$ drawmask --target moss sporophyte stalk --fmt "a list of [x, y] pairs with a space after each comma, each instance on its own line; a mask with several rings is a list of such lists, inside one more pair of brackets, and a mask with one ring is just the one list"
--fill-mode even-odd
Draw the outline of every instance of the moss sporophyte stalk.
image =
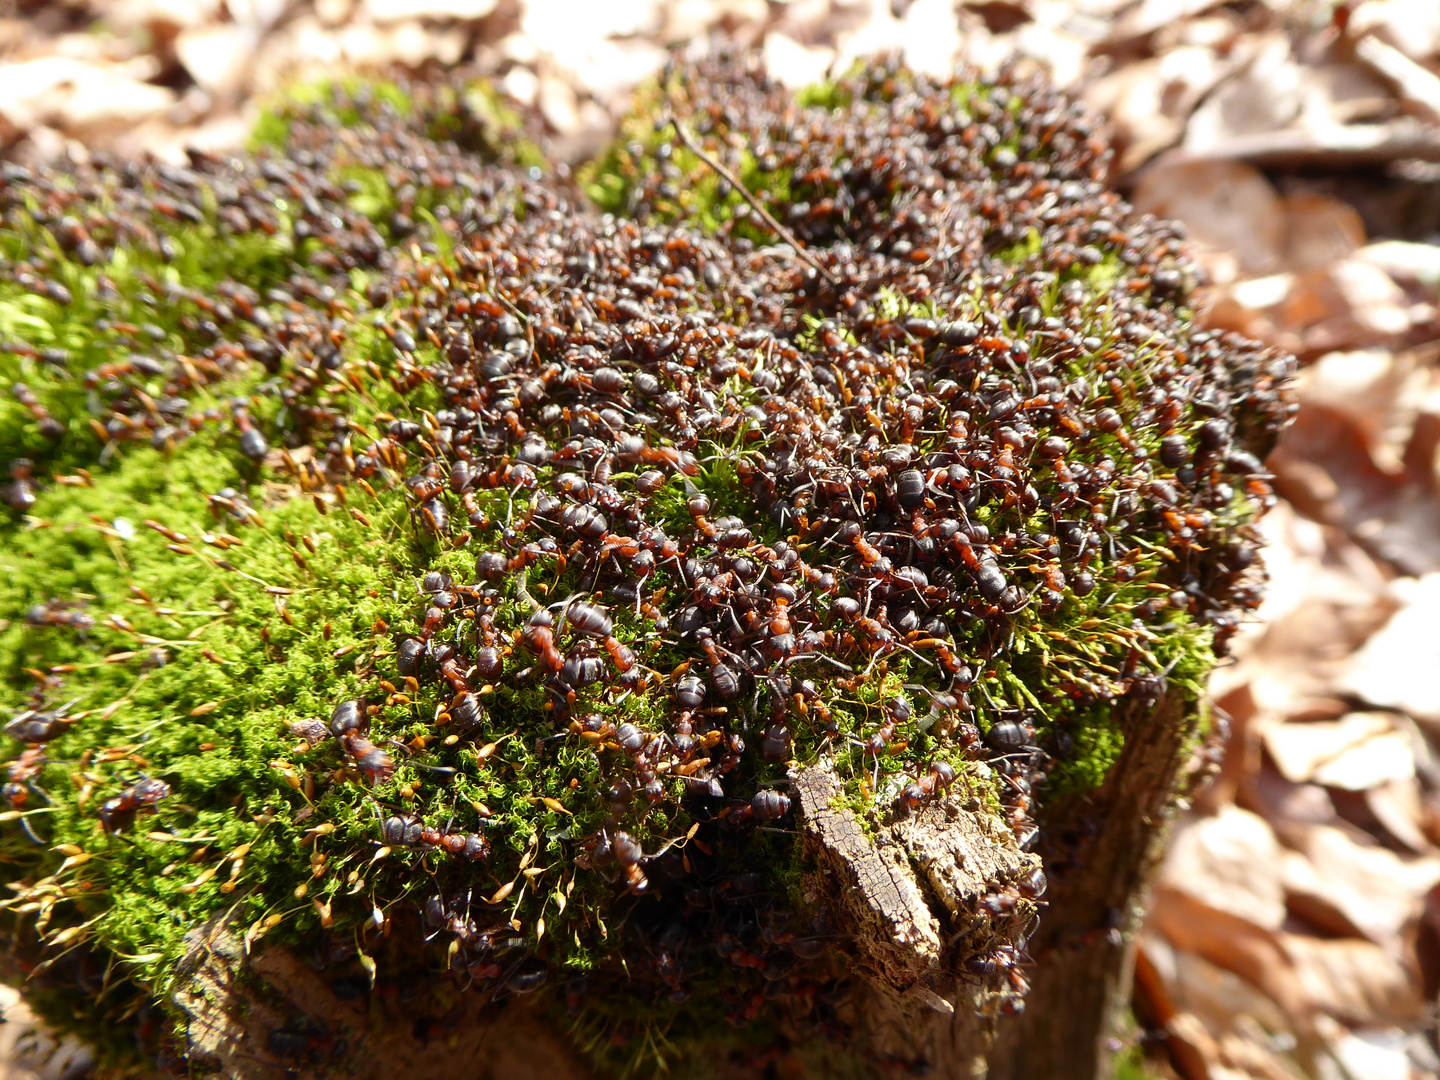
[[[1187, 267], [1175, 226], [1138, 215], [1104, 186], [1108, 154], [1086, 117], [1046, 86], [1023, 80], [937, 82], [879, 63], [795, 99], [733, 59], [667, 73], [643, 95], [612, 148], [571, 182], [516, 136], [521, 121], [475, 87], [350, 83], [280, 101], [247, 155], [194, 155], [186, 167], [103, 159], [63, 172], [5, 166], [0, 196], [0, 367], [13, 392], [0, 406], [0, 455], [9, 462], [0, 550], [0, 670], [9, 718], [3, 844], [7, 942], [45, 1016], [90, 1035], [116, 1065], [160, 1047], [188, 931], [223, 916], [252, 950], [284, 944], [385, 982], [417, 969], [446, 992], [539, 993], [601, 1060], [656, 1062], [699, 1040], [766, 1041], [776, 1020], [845, 1038], [831, 956], [847, 948], [837, 913], [807, 891], [794, 776], [822, 763], [843, 807], [873, 833], [945, 799], [990, 810], [1012, 846], [1034, 846], [1047, 804], [1098, 784], [1121, 750], [1113, 706], [1180, 693], [1190, 703], [1256, 592], [1249, 518], [1269, 497], [1259, 460], [1288, 414], [1285, 359], [1190, 324]], [[1032, 918], [1045, 876], [1029, 872], [975, 901], [995, 931], [953, 958], [1013, 1012], [1025, 990], [1013, 954], [985, 952]], [[804, 247], [785, 245], [732, 185], [676, 139], [676, 122]]]

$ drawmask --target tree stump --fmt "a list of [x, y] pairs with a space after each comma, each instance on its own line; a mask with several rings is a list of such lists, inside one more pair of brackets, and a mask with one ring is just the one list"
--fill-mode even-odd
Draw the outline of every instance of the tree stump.
[[[1101, 788], [1056, 810], [1044, 823], [1051, 840], [1038, 854], [1021, 851], [1010, 829], [975, 799], [950, 794], [874, 830], [837, 801], [841, 786], [823, 761], [791, 774], [806, 850], [805, 901], [835, 907], [844, 932], [829, 963], [859, 977], [844, 1012], [856, 1031], [847, 1043], [793, 1044], [785, 1052], [791, 1066], [812, 1077], [880, 1075], [876, 1063], [901, 1063], [940, 1080], [1085, 1079], [1108, 1075], [1115, 1023], [1128, 1007], [1134, 938], [1158, 861], [1195, 719], [1176, 695], [1149, 705], [1121, 706], [1127, 748]], [[368, 993], [343, 1001], [322, 976], [284, 947], [262, 947], [249, 955], [240, 929], [220, 919], [193, 930], [173, 1001], [184, 1015], [188, 1059], [237, 1080], [259, 1080], [282, 1068], [327, 1075], [582, 1080], [597, 1076], [555, 1018], [516, 999], [477, 991], [461, 997], [444, 1036], [423, 1038], [396, 1003]], [[980, 901], [1045, 866], [1050, 882], [1041, 914], [1005, 919], [983, 912]], [[978, 971], [965, 960], [994, 953], [998, 944], [1033, 954], [1033, 964], [1014, 970]], [[747, 1075], [696, 1050], [675, 1066], [677, 1076]], [[1030, 983], [1019, 1015], [1002, 1015], [1007, 985], [1016, 976]]]
[[546, 173], [518, 143], [501, 156], [458, 115], [482, 101], [472, 86], [334, 87], [271, 118], [258, 157], [6, 174], [0, 187], [0, 321], [30, 337], [0, 349], [26, 407], [0, 412], [0, 444], [14, 448], [0, 521], [0, 669], [8, 712], [0, 936], [33, 972], [31, 995], [48, 1018], [93, 1035], [119, 1066], [142, 1056], [221, 1075], [588, 1077], [665, 1070], [688, 1076], [1075, 1078], [1102, 1075], [1128, 985], [1129, 951], [1211, 665], [1258, 594], [1252, 519], [1269, 497], [1262, 459], [1287, 416], [1289, 360], [1195, 327], [1179, 229], [1131, 211], [1105, 184], [1109, 154], [1094, 125], [1055, 89], [1015, 71], [937, 81], [882, 60], [796, 97], [736, 55], [665, 73], [590, 167]]

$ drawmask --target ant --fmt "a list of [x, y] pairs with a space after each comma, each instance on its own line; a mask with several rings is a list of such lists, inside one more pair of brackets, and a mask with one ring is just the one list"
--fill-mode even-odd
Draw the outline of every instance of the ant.
[[[9, 810], [24, 811], [28, 804], [32, 793], [44, 799], [47, 804], [51, 801], [49, 796], [34, 780], [49, 762], [44, 745], [33, 745], [26, 748], [7, 768], [8, 782], [0, 787], [0, 794]], [[46, 844], [34, 831], [27, 816], [20, 816], [21, 828], [35, 844]]]
[[987, 996], [981, 1007], [980, 1015], [986, 1015], [990, 1009], [997, 1009], [1004, 1016], [1014, 1016], [1024, 1012], [1024, 997], [1028, 993], [1030, 984], [1023, 970], [1027, 962], [1020, 950], [1010, 945], [998, 945], [987, 955], [971, 959], [964, 964], [966, 972], [988, 982], [999, 976], [1006, 988]]
[[48, 743], [65, 732], [74, 721], [65, 715], [76, 702], [72, 701], [52, 710], [27, 709], [12, 719], [4, 728], [6, 734], [28, 744], [37, 745]]
[[96, 619], [84, 611], [74, 609], [60, 601], [51, 601], [45, 604], [34, 604], [26, 611], [25, 620], [28, 625], [36, 627], [48, 626], [70, 628], [82, 634], [95, 626]]
[[255, 428], [249, 414], [248, 405], [243, 399], [236, 399], [232, 404], [231, 409], [237, 430], [240, 432], [239, 447], [242, 454], [253, 462], [262, 462], [269, 452], [269, 444], [260, 431]]
[[647, 858], [640, 843], [624, 831], [616, 831], [612, 838], [603, 831], [591, 856], [592, 862], [601, 863], [614, 859], [620, 868], [629, 892], [638, 896], [644, 894], [649, 889], [649, 882], [641, 865]]
[[356, 766], [372, 786], [381, 784], [391, 779], [394, 773], [394, 764], [392, 758], [362, 734], [351, 731], [340, 740], [345, 751], [355, 759]]
[[738, 811], [729, 815], [728, 820], [735, 823], [750, 821], [762, 822], [773, 821], [786, 816], [791, 810], [791, 799], [782, 792], [767, 788], [759, 791], [753, 796], [750, 803], [741, 807]]
[[554, 617], [546, 609], [537, 609], [529, 618], [524, 629], [521, 633], [521, 640], [525, 647], [537, 656], [542, 671], [550, 675], [558, 675], [565, 662], [565, 658], [555, 646]]
[[369, 726], [369, 710], [358, 700], [351, 699], [340, 702], [333, 711], [328, 727], [330, 732], [345, 751], [355, 759], [356, 766], [373, 786], [387, 781], [394, 775], [394, 764], [390, 756], [366, 737]]
[[409, 814], [386, 817], [382, 823], [382, 837], [388, 846], [410, 848], [423, 847], [440, 850], [468, 861], [487, 861], [492, 851], [489, 841], [482, 834], [451, 830], [449, 826], [439, 829], [424, 825], [417, 816]]
[[105, 801], [97, 811], [103, 828], [108, 833], [118, 832], [130, 823], [139, 809], [146, 807], [154, 807], [157, 803], [170, 795], [172, 790], [169, 784], [162, 780], [143, 778], [116, 796]]
[[37, 496], [33, 480], [33, 463], [27, 458], [19, 458], [10, 462], [9, 471], [11, 482], [0, 489], [0, 495], [11, 508], [21, 513], [28, 513], [36, 504]]
[[603, 608], [586, 602], [574, 601], [566, 606], [563, 616], [579, 633], [600, 639], [616, 668], [623, 676], [632, 671], [636, 662], [633, 652], [613, 635], [613, 621]]
[[906, 787], [897, 798], [897, 805], [903, 812], [911, 812], [924, 806], [936, 795], [941, 793], [954, 783], [956, 775], [952, 766], [945, 762], [937, 760], [931, 763], [929, 771], [914, 783]]

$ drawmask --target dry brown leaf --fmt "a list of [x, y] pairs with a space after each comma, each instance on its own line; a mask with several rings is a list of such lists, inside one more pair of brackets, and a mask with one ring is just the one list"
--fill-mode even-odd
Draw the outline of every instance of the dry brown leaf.
[[[1382, 123], [1342, 123], [1337, 119], [1323, 123], [1297, 123], [1287, 128], [1232, 136], [1228, 141], [1193, 147], [1182, 144], [1181, 160], [1227, 159], [1275, 169], [1340, 169], [1380, 165], [1412, 159], [1428, 162], [1440, 159], [1440, 130], [1415, 118], [1404, 116]], [[1302, 95], [1308, 101], [1320, 95]]]
[[1183, 130], [1184, 119], [1167, 112], [1164, 99], [1163, 60], [1155, 58], [1117, 67], [1085, 90], [1085, 100], [1089, 107], [1106, 115], [1116, 134], [1116, 140], [1121, 147], [1120, 169], [1125, 172], [1132, 171], [1160, 151], [1175, 144]]
[[662, 24], [660, 0], [608, 0], [604, 3], [577, 4], [570, 0], [525, 0], [520, 30], [531, 39], [541, 54], [548, 54], [560, 71], [578, 68], [586, 53], [595, 43], [611, 37], [648, 36]]
[[1395, 709], [1430, 725], [1440, 726], [1440, 573], [1431, 573], [1417, 580], [1403, 579], [1394, 583], [1391, 591], [1401, 605], [1387, 623], [1352, 658], [1341, 686], [1372, 705]]
[[176, 29], [203, 25], [214, 22], [219, 13], [222, 0], [114, 0], [106, 5], [104, 16], [107, 24], [121, 33], [137, 30], [148, 30], [152, 33], [161, 28]]
[[1186, 1012], [1178, 1012], [1171, 1016], [1161, 1028], [1167, 1033], [1167, 1047], [1172, 1065], [1179, 1070], [1184, 1080], [1213, 1080], [1220, 1056], [1218, 1044], [1198, 1017]]
[[[593, 43], [580, 64], [566, 75], [577, 89], [602, 101], [610, 102], [617, 111], [629, 107], [631, 94], [637, 85], [657, 75], [669, 57], [660, 46], [643, 39], [609, 40]], [[593, 118], [587, 114], [586, 102], [582, 101], [580, 107], [582, 126], [597, 127]], [[610, 121], [602, 116], [600, 124], [608, 127]]]
[[1223, 911], [1264, 928], [1279, 929], [1285, 918], [1284, 892], [1280, 875], [1280, 847], [1270, 826], [1257, 814], [1229, 805], [1214, 816], [1190, 819], [1176, 828], [1161, 874], [1161, 881], [1170, 888], [1181, 891], [1216, 910]]
[[657, 40], [667, 43], [682, 43], [703, 34], [716, 26], [724, 27], [732, 33], [741, 26], [754, 26], [768, 20], [769, 8], [764, 0], [677, 0], [662, 8], [664, 23]]
[[315, 14], [318, 20], [326, 26], [338, 26], [351, 18], [354, 10], [354, 0], [315, 0], [314, 4]]
[[1281, 327], [1299, 336], [1302, 351], [1312, 353], [1359, 348], [1392, 341], [1410, 329], [1412, 323], [1409, 298], [1390, 277], [1371, 263], [1353, 257], [1298, 275], [1280, 313]]
[[1242, 632], [1235, 647], [1240, 662], [1217, 670], [1211, 679], [1211, 693], [1220, 699], [1248, 686], [1260, 726], [1279, 718], [1303, 715], [1333, 717], [1345, 712], [1334, 691], [1334, 681], [1346, 670], [1349, 655], [1391, 615], [1395, 605], [1386, 592], [1386, 575], [1374, 560], [1341, 532], [1302, 517], [1284, 503], [1264, 517], [1257, 527], [1266, 543], [1265, 559], [1270, 581], [1256, 624]]
[[1198, 46], [1211, 49], [1239, 62], [1248, 58], [1251, 41], [1244, 21], [1231, 7], [1220, 7], [1201, 15], [1177, 22], [1156, 32], [1152, 39], [1154, 50], [1161, 54], [1170, 49], [1183, 46]]
[[1353, 207], [1338, 199], [1318, 193], [1294, 192], [1281, 197], [1286, 220], [1285, 264], [1291, 271], [1302, 272], [1325, 266], [1339, 259], [1349, 257], [1364, 246], [1366, 237], [1363, 221]]
[[1330, 760], [1321, 764], [1312, 777], [1315, 782], [1326, 787], [1347, 791], [1367, 791], [1380, 785], [1413, 779], [1415, 764], [1409, 740], [1402, 732], [1393, 730], [1367, 739], [1349, 748]]
[[1285, 129], [1298, 119], [1306, 99], [1306, 72], [1292, 54], [1290, 36], [1278, 30], [1257, 37], [1254, 58], [1245, 68], [1219, 86], [1189, 118], [1182, 146], [1187, 154], [1197, 157], [1221, 156], [1228, 145], [1247, 136], [1261, 135]]
[[1254, 278], [1242, 278], [1223, 288], [1208, 291], [1208, 303], [1200, 316], [1206, 328], [1237, 332], [1248, 337], [1280, 345], [1284, 336], [1277, 324], [1279, 312], [1293, 284], [1294, 274], [1283, 273]]
[[1136, 1009], [1146, 1026], [1165, 1033], [1169, 1063], [1184, 1080], [1219, 1080], [1226, 1077], [1272, 1080], [1304, 1080], [1307, 1070], [1281, 1050], [1285, 1047], [1294, 1048], [1298, 1042], [1277, 1006], [1242, 978], [1190, 953], [1175, 951], [1161, 935], [1145, 933], [1141, 939], [1136, 961]]
[[1415, 776], [1415, 764], [1408, 737], [1398, 729], [1389, 713], [1357, 712], [1336, 721], [1273, 724], [1265, 728], [1262, 735], [1267, 750], [1285, 778], [1296, 784], [1312, 781], [1321, 785], [1349, 790], [1364, 790], [1382, 783]]
[[266, 46], [253, 61], [249, 78], [257, 87], [278, 87], [291, 77], [298, 65], [313, 70], [328, 70], [340, 65], [345, 58], [339, 35], [322, 25], [317, 17], [301, 16], [265, 38]]
[[1248, 1017], [1271, 1035], [1289, 1033], [1287, 1018], [1274, 1001], [1240, 976], [1207, 960], [1203, 956], [1174, 948], [1163, 936], [1147, 931], [1142, 934], [1138, 947], [1163, 992], [1165, 1006], [1198, 1020], [1209, 1034], [1218, 1037], [1232, 1030], [1240, 1016]]
[[1426, 836], [1424, 827], [1427, 817], [1419, 782], [1415, 777], [1388, 782], [1365, 791], [1364, 797], [1367, 808], [1387, 834], [1401, 845], [1414, 853], [1431, 852], [1433, 848]]
[[1394, 95], [1389, 85], [1371, 70], [1354, 63], [1320, 63], [1306, 68], [1306, 115], [1322, 117], [1322, 126], [1327, 123], [1352, 124], [1363, 121], [1381, 121], [1394, 114]]
[[1369, 244], [1357, 253], [1357, 257], [1378, 266], [1397, 282], [1417, 284], [1433, 291], [1440, 283], [1440, 245], [1392, 240], [1387, 240]]
[[1183, 1080], [1207, 1080], [1210, 1062], [1217, 1056], [1214, 1041], [1198, 1017], [1178, 1009], [1175, 998], [1177, 980], [1176, 975], [1179, 954], [1162, 935], [1142, 930], [1135, 950], [1134, 1007], [1137, 1019], [1148, 1027], [1166, 1033], [1166, 1048], [1170, 1063]]
[[1211, 1072], [1211, 1080], [1239, 1080], [1243, 1077], [1255, 1080], [1304, 1080], [1306, 1073], [1298, 1064], [1279, 1055], [1273, 1048], [1276, 1041], [1243, 1012], [1236, 1017], [1237, 1031], [1222, 1036], [1218, 1045], [1219, 1067]]
[[540, 79], [537, 101], [541, 114], [553, 130], [562, 135], [572, 135], [580, 130], [581, 122], [578, 99], [574, 89], [567, 80], [556, 77], [548, 77]]
[[[1406, 474], [1398, 478], [1378, 469], [1372, 458], [1370, 440], [1341, 414], [1318, 402], [1302, 410], [1267, 462], [1276, 474], [1275, 489], [1310, 517], [1336, 525], [1402, 573], [1418, 575], [1440, 570], [1440, 504], [1435, 499], [1430, 476], [1408, 468]], [[1415, 457], [1414, 451], [1407, 446], [1405, 456], [1407, 463]]]
[[835, 50], [826, 46], [812, 47], [806, 46], [779, 32], [772, 32], [766, 36], [763, 51], [763, 57], [766, 70], [771, 77], [788, 87], [796, 89], [815, 84], [823, 79], [836, 57]]
[[[1407, 1049], [1407, 1035], [1401, 1028], [1373, 1029], [1360, 1032], [1351, 1032], [1336, 1024], [1322, 1024], [1331, 1055], [1345, 1076], [1354, 1080], [1414, 1080], [1422, 1074], [1413, 1067]], [[1434, 1076], [1433, 1071], [1427, 1071], [1425, 1075]]]
[[1321, 785], [1310, 783], [1293, 783], [1282, 776], [1271, 758], [1267, 757], [1253, 775], [1245, 792], [1245, 805], [1263, 816], [1281, 831], [1282, 838], [1289, 825], [1296, 824], [1329, 824], [1337, 819], [1337, 809], [1330, 793]]
[[[906, 62], [917, 71], [941, 78], [954, 70], [955, 61], [968, 37], [978, 46], [981, 42], [979, 33], [962, 35], [961, 27], [968, 14], [951, 0], [915, 0], [907, 5], [893, 5], [894, 9], [903, 11], [899, 30], [900, 46]], [[1027, 9], [1037, 6], [1026, 0], [1017, 3], [999, 2], [985, 4], [987, 18], [998, 18], [1008, 23], [1011, 28], [1023, 27], [1029, 17]], [[991, 40], [1000, 40], [1000, 34], [993, 34]]]
[[1222, 54], [1210, 47], [1184, 46], [1168, 50], [1158, 57], [1122, 65], [1084, 90], [1086, 103], [1106, 114], [1112, 127], [1117, 130], [1121, 146], [1120, 169], [1126, 173], [1137, 168], [1160, 151], [1174, 145], [1182, 135], [1187, 118], [1206, 93], [1238, 67], [1233, 54]]
[[368, 15], [376, 22], [395, 22], [410, 19], [454, 20], [467, 21], [479, 20], [491, 14], [497, 8], [498, 0], [365, 0], [364, 6]]
[[1356, 55], [1396, 85], [1405, 101], [1413, 110], [1432, 121], [1440, 120], [1440, 78], [1401, 51], [1372, 36], [1363, 38], [1355, 46]]
[[59, 128], [69, 134], [84, 133], [92, 135], [107, 128], [136, 123], [172, 108], [176, 99], [172, 90], [145, 82], [159, 72], [159, 65], [149, 57], [122, 64], [104, 64], [55, 56], [13, 63], [0, 63], [0, 115], [23, 132], [41, 124]]
[[1157, 889], [1148, 925], [1161, 934], [1179, 951], [1196, 955], [1241, 977], [1273, 1001], [1286, 1017], [1287, 1026], [1299, 1035], [1308, 1033], [1314, 1011], [1302, 985], [1297, 979], [1277, 934], [1243, 919], [1209, 907], [1186, 893], [1163, 884]]
[[1440, 7], [1431, 0], [1365, 0], [1351, 11], [1347, 28], [1351, 35], [1357, 36], [1372, 32], [1414, 59], [1421, 60], [1435, 57], [1440, 51]]
[[1402, 476], [1406, 469], [1404, 457], [1429, 386], [1430, 374], [1417, 354], [1374, 348], [1356, 351], [1328, 353], [1301, 373], [1296, 386], [1302, 405], [1320, 405], [1345, 416], [1366, 442], [1374, 466], [1393, 476]]
[[1404, 928], [1421, 914], [1426, 893], [1440, 880], [1440, 858], [1405, 859], [1384, 848], [1359, 844], [1348, 832], [1331, 826], [1294, 826], [1286, 830], [1287, 841], [1297, 849], [1284, 853], [1282, 871], [1287, 900], [1291, 910], [1334, 933], [1359, 935], [1399, 955]]
[[[1058, 86], [1078, 90], [1087, 82], [1087, 78], [1097, 67], [1092, 51], [1091, 36], [1077, 32], [1079, 28], [1069, 19], [1061, 20], [1055, 8], [1037, 4], [1037, 20], [1025, 23], [1007, 36], [1020, 56], [1034, 60], [1043, 67], [1052, 81]], [[967, 40], [962, 28], [962, 44]]]
[[1144, 36], [1217, 6], [1222, 0], [1141, 0], [1116, 20], [1106, 39], [1107, 43], [1113, 44]]
[[1244, 164], [1226, 161], [1159, 162], [1145, 171], [1133, 197], [1137, 210], [1184, 222], [1200, 259], [1217, 283], [1225, 284], [1239, 277], [1270, 273], [1280, 266], [1285, 242], [1285, 223], [1279, 196], [1263, 174]]
[[1279, 938], [1291, 977], [1297, 982], [1307, 1007], [1314, 1013], [1321, 1013], [1356, 1026], [1412, 1025], [1424, 1015], [1425, 1004], [1407, 966], [1380, 947], [1368, 941], [1347, 939], [1327, 940], [1292, 934], [1282, 934]]
[[335, 36], [344, 62], [350, 65], [381, 67], [397, 63], [409, 67], [417, 67], [431, 59], [447, 66], [455, 64], [463, 54], [467, 40], [464, 30], [457, 28], [438, 29], [426, 26], [417, 20], [411, 19], [379, 26], [362, 23], [353, 23], [341, 29]]
[[1273, 1001], [1287, 1017], [1287, 1026], [1303, 1040], [1313, 1034], [1316, 1017], [1324, 1013], [1357, 1025], [1414, 1024], [1423, 1014], [1423, 1002], [1408, 967], [1381, 947], [1360, 939], [1326, 940], [1264, 929], [1246, 920], [1212, 908], [1181, 891], [1163, 885], [1157, 890], [1150, 925], [1178, 949], [1193, 953], [1244, 978]]
[[252, 27], [230, 24], [213, 24], [181, 30], [175, 41], [176, 55], [197, 84], [209, 92], [224, 95], [234, 95], [240, 92], [258, 41], [258, 35]]

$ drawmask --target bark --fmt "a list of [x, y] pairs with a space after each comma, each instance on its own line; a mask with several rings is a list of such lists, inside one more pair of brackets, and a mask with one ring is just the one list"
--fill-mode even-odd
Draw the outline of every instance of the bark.
[[1035, 1077], [1075, 1080], [1109, 1076], [1113, 1070], [1111, 1041], [1118, 1020], [1129, 1007], [1136, 937], [1163, 852], [1180, 772], [1196, 728], [1195, 710], [1176, 694], [1161, 699], [1152, 709], [1133, 707], [1118, 715], [1126, 736], [1125, 750], [1100, 789], [1047, 815], [1042, 852], [1050, 877], [1049, 904], [1029, 948], [1036, 964], [1024, 1015], [1002, 1026], [990, 1063], [990, 1080], [1024, 1080]]
[[[843, 1046], [794, 1048], [788, 1074], [820, 1077], [871, 1076], [906, 1068], [939, 1080], [1084, 1079], [1109, 1075], [1108, 1040], [1129, 999], [1133, 936], [1157, 865], [1179, 768], [1193, 729], [1193, 715], [1177, 696], [1149, 708], [1131, 707], [1116, 715], [1126, 734], [1125, 750], [1103, 787], [1048, 813], [1039, 854], [1020, 851], [1009, 828], [982, 801], [955, 790], [916, 812], [868, 827], [838, 800], [841, 783], [823, 762], [791, 775], [806, 851], [805, 900], [830, 907], [845, 934], [833, 962], [857, 987], [844, 1011], [856, 1037]], [[249, 957], [236, 929], [217, 922], [195, 930], [174, 1001], [187, 1018], [190, 1059], [241, 1080], [290, 1074], [577, 1080], [595, 1075], [554, 1024], [520, 999], [494, 1000], [475, 992], [459, 998], [442, 1038], [421, 1037], [399, 1003], [371, 1000], [365, 1009], [342, 999], [316, 973], [285, 949], [271, 947]], [[1042, 859], [1052, 882], [1029, 948], [1035, 965], [1020, 972], [1031, 984], [1022, 1016], [1001, 1016], [1016, 977], [1000, 968], [978, 975], [971, 961], [1005, 945], [1021, 947], [1035, 924], [1030, 904], [997, 914], [982, 902], [1028, 876]], [[699, 1055], [676, 1075], [750, 1075], [729, 1069], [720, 1055]]]
[[239, 928], [218, 919], [192, 932], [174, 1001], [185, 1018], [184, 1031], [192, 1074], [212, 1072], [236, 1080], [270, 1080], [283, 1075], [376, 1078], [498, 1080], [587, 1080], [594, 1074], [552, 1026], [513, 999], [498, 1010], [487, 996], [475, 993], [460, 999], [458, 1014], [447, 1018], [448, 1037], [418, 1038], [403, 1001], [375, 1002], [364, 1009], [338, 997], [331, 985], [287, 949], [272, 947], [248, 956]]

